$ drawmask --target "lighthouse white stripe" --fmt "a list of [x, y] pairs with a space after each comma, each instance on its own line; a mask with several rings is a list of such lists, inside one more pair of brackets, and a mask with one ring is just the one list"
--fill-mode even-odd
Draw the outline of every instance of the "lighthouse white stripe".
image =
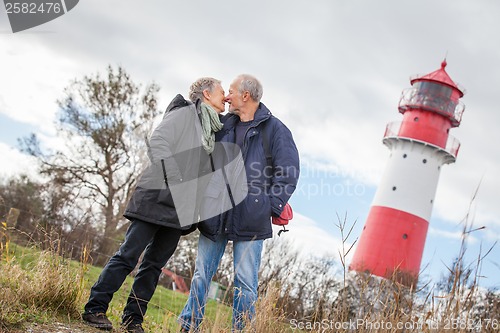
[[417, 216], [427, 221], [429, 221], [432, 212], [432, 208], [440, 172], [440, 168], [444, 161], [442, 155], [436, 154], [433, 148], [420, 143], [404, 140], [395, 140], [390, 146], [391, 150], [391, 154], [382, 178], [374, 198], [372, 206], [384, 206], [403, 211]]

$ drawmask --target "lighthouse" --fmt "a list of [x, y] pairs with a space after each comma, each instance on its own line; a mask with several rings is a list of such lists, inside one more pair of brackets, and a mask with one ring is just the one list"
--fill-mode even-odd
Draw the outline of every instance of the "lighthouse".
[[428, 228], [441, 169], [443, 165], [455, 162], [460, 145], [459, 141], [449, 134], [450, 129], [459, 126], [465, 107], [459, 100], [465, 92], [455, 84], [445, 70], [447, 64], [445, 59], [439, 69], [429, 74], [410, 78], [411, 87], [403, 91], [398, 108], [403, 117], [402, 121], [388, 124], [382, 141], [390, 149], [390, 156], [375, 195], [363, 230], [349, 268], [354, 271], [363, 272], [386, 278], [395, 280], [409, 286], [414, 285], [417, 281]]

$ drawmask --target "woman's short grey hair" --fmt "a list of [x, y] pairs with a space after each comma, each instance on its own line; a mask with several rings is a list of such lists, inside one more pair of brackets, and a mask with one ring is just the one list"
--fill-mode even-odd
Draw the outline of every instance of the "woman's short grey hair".
[[203, 100], [204, 102], [203, 91], [207, 90], [212, 93], [214, 88], [218, 85], [221, 85], [221, 81], [210, 77], [202, 77], [195, 81], [190, 87], [189, 95], [189, 99], [194, 103], [199, 99]]
[[262, 97], [263, 93], [263, 89], [261, 83], [253, 76], [246, 74], [243, 74], [238, 76], [241, 80], [239, 88], [239, 92], [244, 94], [245, 90], [249, 92], [250, 96], [254, 101], [259, 102]]

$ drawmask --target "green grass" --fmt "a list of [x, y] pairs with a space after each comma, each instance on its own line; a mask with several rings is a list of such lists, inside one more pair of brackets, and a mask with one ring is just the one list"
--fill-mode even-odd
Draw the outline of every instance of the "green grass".
[[[0, 264], [0, 270], [4, 271], [7, 266], [15, 268], [16, 277], [3, 276], [1, 283], [2, 289], [7, 288], [11, 291], [0, 296], [0, 304], [7, 304], [12, 303], [14, 297], [18, 298], [22, 290], [17, 290], [16, 283], [13, 279], [26, 279], [35, 274], [35, 270], [40, 270], [40, 261], [48, 260], [58, 265], [66, 267], [71, 274], [75, 276], [78, 285], [74, 288], [79, 292], [77, 310], [82, 311], [84, 305], [88, 298], [90, 289], [93, 284], [97, 279], [103, 268], [93, 266], [77, 261], [62, 258], [54, 253], [48, 253], [49, 260], [46, 253], [32, 247], [23, 247], [10, 242], [8, 253], [2, 253]], [[187, 295], [168, 289], [159, 285], [148, 307], [144, 325], [145, 329], [152, 332], [177, 332], [179, 328], [176, 320], [187, 299]], [[11, 311], [15, 312], [22, 308], [25, 312], [20, 316], [14, 313], [2, 313], [3, 320], [19, 326], [24, 322], [33, 321], [44, 322], [50, 320], [53, 315], [64, 317], [64, 310], [59, 309], [51, 313], [38, 308], [32, 304], [20, 304]], [[108, 310], [108, 316], [117, 328], [121, 321], [121, 314], [134, 279], [129, 276], [120, 289], [115, 294]], [[206, 317], [208, 322], [224, 322], [230, 325], [231, 308], [212, 300], [207, 303]], [[75, 320], [75, 314], [66, 316]]]

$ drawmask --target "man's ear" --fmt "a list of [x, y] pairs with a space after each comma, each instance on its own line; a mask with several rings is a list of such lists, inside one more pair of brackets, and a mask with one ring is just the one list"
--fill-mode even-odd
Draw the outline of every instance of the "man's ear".
[[243, 101], [246, 101], [244, 102], [248, 101], [248, 100], [250, 96], [248, 91], [244, 91], [246, 92], [243, 92], [242, 97]]

